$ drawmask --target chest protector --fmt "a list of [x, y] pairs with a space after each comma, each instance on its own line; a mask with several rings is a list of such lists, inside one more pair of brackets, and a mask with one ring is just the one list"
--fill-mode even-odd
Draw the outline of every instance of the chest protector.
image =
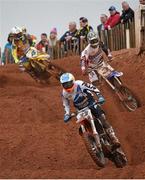
[[79, 110], [80, 110], [86, 107], [95, 102], [94, 97], [93, 99], [92, 93], [87, 90], [88, 89], [82, 91], [79, 85], [78, 84], [77, 91], [77, 92], [73, 102], [74, 106]]

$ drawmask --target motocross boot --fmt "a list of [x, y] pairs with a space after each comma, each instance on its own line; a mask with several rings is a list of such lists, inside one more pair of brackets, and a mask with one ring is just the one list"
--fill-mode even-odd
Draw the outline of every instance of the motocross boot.
[[116, 136], [114, 131], [112, 127], [109, 128], [108, 129], [107, 127], [106, 132], [110, 138], [113, 144], [113, 149], [116, 149], [120, 147], [121, 145], [117, 137]]

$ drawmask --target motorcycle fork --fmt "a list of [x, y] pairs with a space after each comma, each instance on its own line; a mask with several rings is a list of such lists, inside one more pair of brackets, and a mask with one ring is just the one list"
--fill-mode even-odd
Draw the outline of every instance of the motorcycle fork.
[[[110, 84], [109, 85], [116, 93], [121, 101], [124, 101], [118, 90], [109, 80], [104, 77], [102, 78], [108, 83], [106, 84]], [[114, 79], [119, 83], [120, 87], [122, 84], [117, 77], [114, 77]]]
[[93, 119], [90, 120], [90, 121], [93, 133], [96, 143], [97, 147], [100, 147], [98, 148], [102, 149], [99, 135], [96, 129], [96, 127]]

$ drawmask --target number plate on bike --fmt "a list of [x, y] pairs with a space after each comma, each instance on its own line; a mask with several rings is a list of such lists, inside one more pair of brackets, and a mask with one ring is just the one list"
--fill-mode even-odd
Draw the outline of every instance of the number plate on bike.
[[89, 117], [91, 112], [90, 111], [89, 109], [88, 109], [84, 111], [80, 111], [77, 115], [77, 123], [79, 123], [83, 121], [84, 119], [88, 119], [88, 117]]

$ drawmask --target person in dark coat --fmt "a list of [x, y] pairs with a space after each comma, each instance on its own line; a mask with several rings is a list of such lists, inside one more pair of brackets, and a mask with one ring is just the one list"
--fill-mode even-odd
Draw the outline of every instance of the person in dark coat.
[[121, 18], [121, 23], [126, 23], [133, 20], [134, 18], [134, 11], [130, 8], [129, 4], [125, 1], [123, 2], [122, 3], [122, 9], [123, 7]]
[[77, 38], [78, 31], [76, 25], [77, 27], [76, 22], [70, 22], [69, 25], [69, 30], [65, 32], [61, 38], [60, 37], [60, 42], [64, 44], [64, 48], [65, 54], [66, 54], [68, 50], [72, 50], [74, 47], [74, 42]]
[[107, 22], [108, 16], [105, 14], [101, 14], [100, 18], [101, 24], [97, 26], [97, 32], [98, 30], [99, 39], [101, 36], [101, 31], [104, 31], [105, 29], [105, 23]]
[[81, 39], [85, 39], [87, 42], [87, 36], [90, 31], [94, 29], [89, 25], [88, 24], [88, 19], [84, 17], [82, 17], [79, 19], [80, 23], [80, 28], [78, 32], [78, 37]]

